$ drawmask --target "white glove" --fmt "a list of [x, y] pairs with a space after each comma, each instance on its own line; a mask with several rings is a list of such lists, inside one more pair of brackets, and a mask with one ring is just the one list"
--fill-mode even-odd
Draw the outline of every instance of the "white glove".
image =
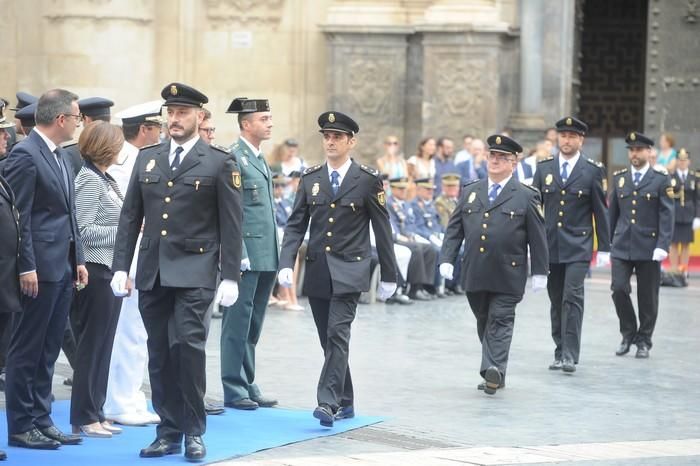
[[247, 271], [251, 269], [251, 265], [250, 260], [249, 258], [244, 258], [241, 260], [240, 271], [242, 272]]
[[128, 276], [127, 272], [123, 271], [118, 271], [113, 273], [114, 274], [110, 284], [113, 294], [117, 297], [123, 297], [127, 296], [128, 292], [126, 287]]
[[443, 263], [439, 265], [439, 271], [441, 276], [447, 280], [453, 280], [454, 267], [452, 264], [448, 263]]
[[432, 234], [429, 239], [431, 243], [435, 246], [441, 249], [443, 241], [435, 234]]
[[397, 288], [397, 284], [392, 282], [386, 282], [380, 281], [379, 286], [378, 292], [377, 296], [379, 300], [384, 301], [391, 297], [395, 292]]
[[548, 280], [546, 275], [533, 275], [532, 278], [532, 290], [533, 292], [537, 292], [546, 289], [547, 285], [547, 280]]
[[280, 286], [287, 288], [291, 288], [293, 281], [293, 269], [289, 268], [284, 268], [279, 271], [278, 275], [278, 279]]
[[596, 261], [596, 267], [600, 268], [602, 267], [606, 267], [610, 265], [610, 252], [599, 251], [597, 252]]
[[229, 279], [224, 279], [219, 285], [215, 299], [215, 303], [219, 304], [220, 306], [227, 307], [233, 305], [236, 301], [239, 295], [237, 282]]
[[694, 218], [692, 224], [692, 228], [693, 230], [697, 230], [700, 229], [700, 218]]
[[664, 250], [659, 248], [655, 248], [653, 252], [652, 259], [654, 261], [662, 262], [662, 261], [666, 259], [668, 255], [667, 251]]

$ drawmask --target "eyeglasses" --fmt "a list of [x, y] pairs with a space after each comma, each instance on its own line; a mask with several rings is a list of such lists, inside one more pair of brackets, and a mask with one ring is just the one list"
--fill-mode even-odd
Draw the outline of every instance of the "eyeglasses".
[[213, 134], [216, 130], [216, 128], [215, 127], [203, 128], [200, 127], [199, 130], [205, 132], [209, 135]]
[[511, 154], [499, 153], [489, 152], [488, 156], [488, 160], [492, 161], [507, 162], [511, 162], [515, 160], [513, 156]]
[[62, 115], [68, 117], [72, 117], [77, 119], [75, 120], [79, 123], [81, 123], [84, 119], [84, 118], [83, 114], [76, 114], [78, 115], [73, 114], [61, 113], [63, 114], [59, 114], [56, 118], [60, 117]]
[[399, 144], [398, 141], [386, 141], [385, 144], [388, 145], [397, 145]]

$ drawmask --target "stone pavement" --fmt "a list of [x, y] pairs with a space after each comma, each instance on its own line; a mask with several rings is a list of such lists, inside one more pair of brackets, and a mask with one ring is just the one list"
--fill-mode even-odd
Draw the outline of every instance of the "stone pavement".
[[[659, 316], [650, 360], [635, 360], [634, 349], [625, 357], [616, 357], [613, 352], [621, 339], [609, 289], [609, 271], [594, 271], [594, 277], [586, 281], [586, 299], [581, 360], [575, 375], [547, 370], [553, 356], [546, 291], [534, 295], [528, 290], [517, 311], [506, 389], [490, 397], [477, 390], [480, 350], [473, 317], [463, 296], [406, 306], [360, 305], [351, 340], [351, 365], [356, 392], [356, 412], [386, 417], [383, 423], [339, 435], [293, 444], [218, 464], [232, 465], [456, 464], [544, 464], [574, 462], [584, 465], [633, 465], [700, 464], [700, 374], [697, 369], [700, 358], [700, 277], [693, 277], [689, 289], [661, 288]], [[270, 308], [258, 352], [258, 381], [265, 394], [279, 398], [281, 406], [309, 410], [309, 425], [317, 425], [310, 412], [315, 406], [315, 388], [323, 360], [310, 311], [292, 312]], [[208, 398], [221, 401], [218, 342], [221, 321], [214, 320], [208, 344]], [[68, 368], [60, 361], [55, 380], [57, 398], [69, 398], [68, 389], [60, 384]]]

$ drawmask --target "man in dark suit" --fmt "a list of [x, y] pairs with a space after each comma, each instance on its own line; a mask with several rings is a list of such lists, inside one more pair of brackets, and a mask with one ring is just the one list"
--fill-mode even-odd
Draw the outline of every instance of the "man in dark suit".
[[280, 257], [279, 281], [281, 286], [290, 287], [297, 253], [310, 223], [310, 235], [306, 258], [305, 292], [308, 296], [325, 359], [317, 390], [318, 405], [313, 414], [323, 426], [332, 427], [335, 420], [354, 417], [354, 396], [348, 363], [350, 331], [361, 292], [369, 290], [371, 255], [369, 228], [370, 220], [374, 231], [381, 273], [381, 279], [378, 294], [381, 301], [389, 298], [396, 290], [397, 270], [383, 184], [376, 169], [354, 163], [349, 154], [356, 144], [357, 123], [348, 116], [331, 110], [320, 115], [318, 122], [323, 138], [326, 163], [308, 168], [304, 171], [285, 232]]
[[[204, 116], [202, 107], [209, 99], [195, 88], [172, 82], [161, 93], [167, 108], [168, 130], [171, 138], [168, 142], [142, 148], [136, 160], [121, 214], [114, 253], [112, 287], [116, 295], [127, 295], [129, 284], [127, 278], [139, 234], [144, 224], [136, 271], [136, 287], [139, 291], [139, 308], [148, 335], [149, 371], [154, 409], [161, 418], [155, 442], [140, 451], [141, 457], [154, 457], [180, 453], [184, 434], [185, 456], [189, 461], [205, 458], [206, 452], [202, 437], [207, 427], [204, 400], [206, 376], [205, 346], [209, 320], [205, 316], [213, 298], [219, 305], [230, 306], [237, 300], [241, 257], [241, 177], [236, 162], [228, 151], [205, 143], [197, 133]], [[220, 263], [222, 281], [215, 296], [217, 267]]]
[[522, 151], [521, 145], [507, 136], [495, 135], [488, 138], [489, 150], [487, 166], [488, 178], [464, 185], [462, 196], [455, 212], [449, 221], [442, 248], [440, 271], [444, 278], [453, 279], [453, 264], [458, 255], [461, 244], [466, 242], [462, 264], [462, 282], [468, 301], [477, 320], [477, 329], [482, 348], [481, 375], [486, 381], [477, 387], [491, 395], [504, 386], [507, 364], [515, 317], [515, 307], [522, 299], [527, 279], [527, 254], [529, 245], [532, 261], [532, 287], [534, 292], [546, 287], [548, 268], [548, 254], [542, 207], [538, 191], [516, 180], [513, 176], [517, 153]]
[[[658, 312], [658, 298], [660, 282], [660, 263], [668, 256], [674, 221], [673, 188], [668, 174], [662, 169], [652, 168], [648, 161], [654, 141], [640, 132], [630, 132], [625, 139], [631, 167], [614, 172], [612, 191], [610, 195], [609, 212], [611, 233], [612, 281], [612, 297], [620, 323], [620, 330], [623, 339], [615, 353], [619, 356], [628, 353], [632, 344], [637, 346], [636, 358], [648, 358], [652, 343], [652, 336]], [[633, 271], [637, 278], [637, 294], [639, 310], [639, 325], [630, 296], [631, 291], [630, 280]]]
[[[111, 113], [110, 108], [115, 104], [111, 100], [101, 97], [89, 97], [78, 101], [79, 110], [86, 125], [94, 121], [101, 121], [110, 122], [111, 118]], [[79, 151], [77, 141], [64, 145], [64, 149], [66, 150], [70, 157], [71, 164], [75, 175], [77, 175], [83, 165], [83, 159]]]
[[579, 360], [584, 304], [584, 280], [589, 269], [593, 248], [593, 218], [598, 242], [597, 266], [609, 265], [610, 248], [605, 186], [606, 173], [603, 165], [583, 156], [580, 151], [588, 128], [584, 122], [573, 117], [565, 117], [557, 122], [559, 155], [540, 161], [532, 185], [541, 192], [545, 211], [545, 220], [549, 250], [549, 269], [548, 292], [550, 300], [551, 333], [555, 344], [554, 360], [548, 369], [573, 373]]
[[64, 150], [59, 147], [61, 143], [70, 140], [81, 119], [75, 94], [61, 89], [55, 89], [47, 92], [38, 100], [36, 114], [36, 126], [28, 136], [14, 147], [3, 169], [4, 175], [15, 194], [20, 216], [21, 245], [19, 270], [23, 312], [15, 317], [8, 356], [6, 390], [9, 445], [29, 448], [56, 449], [62, 444], [75, 444], [81, 441], [79, 436], [65, 434], [55, 427], [51, 418], [51, 384], [55, 361], [58, 356], [72, 298], [74, 280], [80, 285], [87, 285], [88, 276], [75, 214], [73, 173]]

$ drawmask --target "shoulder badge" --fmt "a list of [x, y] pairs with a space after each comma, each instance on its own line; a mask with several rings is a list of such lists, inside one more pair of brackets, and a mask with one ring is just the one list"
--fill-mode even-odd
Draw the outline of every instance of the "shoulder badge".
[[546, 158], [539, 161], [538, 163], [542, 163], [547, 162], [555, 159], [554, 158], [553, 156], [552, 156], [550, 156]]
[[625, 173], [629, 170], [627, 168], [623, 168], [623, 169], [615, 171], [613, 174], [615, 176], [617, 176]]
[[368, 173], [373, 176], [378, 176], [380, 172], [372, 167], [362, 164], [361, 163], [360, 167], [362, 170]]
[[661, 167], [654, 167], [653, 169], [654, 171], [663, 175], [668, 175], [668, 171], [665, 169]]
[[239, 171], [232, 171], [232, 184], [234, 188], [239, 189], [241, 188], [241, 176]]
[[159, 146], [163, 143], [159, 142], [157, 143], [144, 146], [139, 149], [141, 151], [155, 147]]
[[386, 201], [385, 192], [383, 191], [381, 191], [377, 193], [377, 198], [378, 202], [381, 206], [385, 206], [386, 205]]
[[230, 149], [227, 148], [223, 146], [213, 143], [211, 143], [210, 146], [211, 147], [226, 154], [230, 154], [231, 153]]
[[666, 193], [669, 198], [673, 199], [675, 198], [674, 193], [674, 189], [672, 186], [668, 186], [665, 190]]
[[306, 168], [302, 174], [303, 175], [307, 175], [311, 173], [313, 173], [321, 169], [322, 165], [321, 164]]
[[596, 161], [590, 158], [586, 158], [587, 161], [591, 164], [597, 167], [602, 168], [603, 166], [602, 162]]

